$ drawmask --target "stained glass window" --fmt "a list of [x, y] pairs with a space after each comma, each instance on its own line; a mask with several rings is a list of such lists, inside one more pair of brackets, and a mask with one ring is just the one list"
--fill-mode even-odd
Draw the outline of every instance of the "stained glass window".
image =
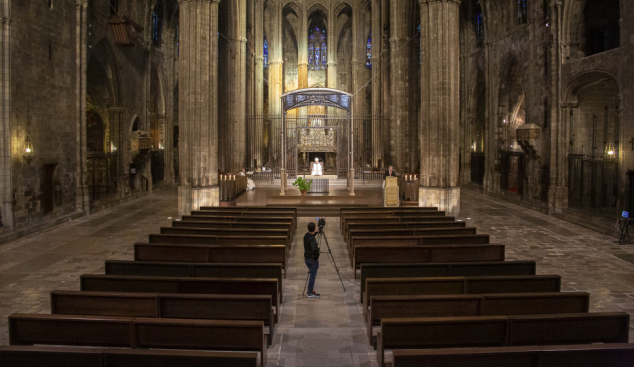
[[308, 64], [311, 65], [313, 64], [314, 60], [314, 48], [313, 44], [309, 44], [308, 49]]
[[157, 1], [152, 14], [152, 38], [154, 46], [160, 46], [161, 40], [162, 26], [163, 14], [163, 10], [161, 1]]
[[264, 37], [263, 56], [263, 62], [264, 68], [267, 68], [268, 66], [268, 52], [269, 54], [268, 43], [265, 35]]
[[419, 53], [418, 51], [419, 59], [419, 65], [422, 65], [422, 46], [421, 29], [421, 25], [422, 24], [418, 23], [417, 28], [417, 32], [419, 43]]
[[370, 35], [369, 35], [366, 47], [366, 66], [367, 68], [371, 68], [372, 66], [372, 34], [370, 31]]
[[517, 0], [518, 2], [518, 22], [519, 24], [523, 24], [527, 23], [527, 1], [525, 0]]
[[176, 30], [176, 50], [177, 58], [179, 55], [180, 37], [180, 35], [179, 26], [177, 23]]
[[327, 63], [327, 46], [326, 31], [320, 27], [314, 26], [310, 32], [308, 42], [309, 42], [308, 49], [308, 68], [311, 70], [325, 70]]
[[482, 10], [479, 0], [474, 2], [473, 15], [473, 20], [475, 28], [477, 44], [481, 46], [483, 42], [484, 32], [484, 24]]

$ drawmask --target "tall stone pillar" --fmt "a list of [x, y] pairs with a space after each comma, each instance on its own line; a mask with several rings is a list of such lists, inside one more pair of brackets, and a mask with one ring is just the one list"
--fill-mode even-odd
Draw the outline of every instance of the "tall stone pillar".
[[269, 116], [280, 116], [280, 119], [272, 119], [271, 128], [269, 135], [269, 145], [271, 160], [267, 166], [281, 166], [282, 159], [281, 144], [281, 102], [280, 98], [283, 93], [283, 62], [282, 23], [282, 7], [280, 2], [270, 4], [272, 8], [271, 34], [268, 38], [269, 44], [269, 78], [268, 82], [269, 86]]
[[179, 73], [180, 82], [179, 91], [180, 156], [179, 215], [185, 215], [204, 206], [219, 206], [218, 167], [218, 63], [217, 57], [218, 39], [216, 35], [218, 31], [218, 8], [219, 0], [179, 0], [181, 41], [180, 42]]
[[328, 17], [327, 40], [327, 87], [330, 88], [337, 89], [337, 45], [337, 34], [335, 33], [336, 25], [336, 18], [334, 15], [334, 11], [332, 8], [329, 12], [333, 15]]
[[[254, 1], [255, 10], [254, 21], [255, 53], [255, 87], [254, 115], [261, 116], [264, 110], [264, 56], [263, 52], [264, 48], [264, 19], [263, 10], [264, 6], [262, 1]], [[256, 140], [254, 146], [254, 157], [257, 161], [257, 166], [262, 167], [264, 163], [263, 157], [263, 147], [264, 125], [261, 119], [257, 118], [254, 123], [254, 139]]]
[[84, 211], [89, 214], [90, 210], [90, 206], [89, 189], [87, 183], [87, 153], [86, 108], [86, 92], [87, 58], [87, 36], [88, 32], [87, 21], [87, 14], [88, 0], [79, 0], [76, 4], [76, 65], [76, 84], [77, 98], [76, 102], [77, 114], [77, 136], [76, 140], [77, 146], [77, 169], [76, 173], [77, 181], [76, 206], [78, 211]]
[[397, 171], [402, 171], [410, 160], [406, 155], [409, 140], [410, 112], [409, 100], [410, 94], [410, 72], [408, 45], [410, 30], [410, 23], [408, 20], [411, 15], [412, 8], [409, 1], [391, 1], [391, 36], [390, 40], [391, 48], [391, 65], [392, 82], [391, 86], [392, 102], [392, 113], [390, 135], [391, 139], [390, 141], [391, 163]]
[[379, 161], [384, 162], [382, 142], [383, 137], [381, 131], [381, 120], [376, 117], [383, 114], [382, 107], [383, 92], [381, 64], [382, 41], [381, 0], [372, 0], [372, 34], [371, 38], [372, 46], [372, 56], [371, 60], [372, 64], [372, 114], [374, 118], [372, 120], [372, 145], [371, 149], [372, 153], [371, 164], [374, 167], [378, 167]]
[[246, 59], [247, 55], [246, 50], [246, 0], [229, 0], [235, 2], [237, 6], [237, 14], [230, 14], [233, 18], [231, 30], [232, 34], [230, 52], [234, 54], [230, 59], [230, 82], [229, 86], [230, 100], [231, 118], [230, 122], [231, 148], [228, 153], [228, 171], [235, 173], [239, 172], [241, 168], [244, 168], [246, 163]]
[[421, 108], [422, 113], [421, 130], [421, 182], [419, 206], [435, 207], [453, 214], [458, 213], [460, 206], [459, 167], [459, 83], [460, 79], [459, 66], [459, 0], [420, 0], [421, 18], [421, 55], [422, 59], [421, 72], [422, 95]]
[[308, 86], [308, 15], [305, 8], [302, 9], [301, 20], [299, 27], [299, 31], [297, 43], [298, 45], [298, 89], [307, 88]]

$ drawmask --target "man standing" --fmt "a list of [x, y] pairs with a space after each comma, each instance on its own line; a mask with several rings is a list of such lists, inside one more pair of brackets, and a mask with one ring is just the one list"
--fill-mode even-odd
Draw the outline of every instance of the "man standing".
[[389, 177], [396, 177], [396, 173], [394, 170], [392, 165], [390, 165], [384, 176], [384, 179], [382, 187], [385, 189], [386, 183], [386, 178]]
[[388, 168], [388, 169], [385, 174], [384, 179], [387, 177], [396, 177], [396, 172], [394, 170], [392, 165], [391, 164]]
[[306, 297], [311, 298], [318, 298], [321, 296], [314, 292], [314, 285], [318, 268], [319, 268], [319, 258], [320, 252], [315, 236], [316, 230], [316, 226], [314, 222], [310, 222], [308, 225], [308, 233], [305, 234], [304, 239], [304, 252], [305, 262], [310, 272]]

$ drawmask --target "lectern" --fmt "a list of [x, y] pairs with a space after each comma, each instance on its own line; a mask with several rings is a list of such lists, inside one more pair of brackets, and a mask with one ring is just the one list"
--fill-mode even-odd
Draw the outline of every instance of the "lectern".
[[398, 178], [396, 177], [386, 177], [384, 192], [384, 207], [399, 207], [400, 205], [399, 191]]

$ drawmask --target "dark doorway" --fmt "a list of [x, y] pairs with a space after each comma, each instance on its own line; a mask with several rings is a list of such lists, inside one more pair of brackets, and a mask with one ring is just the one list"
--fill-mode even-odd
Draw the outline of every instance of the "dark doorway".
[[40, 200], [43, 213], [46, 214], [51, 212], [54, 210], [55, 202], [55, 190], [54, 175], [57, 164], [47, 164], [43, 166], [42, 178], [40, 190], [41, 194]]
[[501, 189], [523, 196], [523, 190], [525, 171], [525, 156], [523, 153], [513, 152], [502, 152], [501, 167]]
[[158, 151], [152, 151], [151, 168], [152, 180], [153, 184], [164, 181], [164, 153], [163, 149]]

